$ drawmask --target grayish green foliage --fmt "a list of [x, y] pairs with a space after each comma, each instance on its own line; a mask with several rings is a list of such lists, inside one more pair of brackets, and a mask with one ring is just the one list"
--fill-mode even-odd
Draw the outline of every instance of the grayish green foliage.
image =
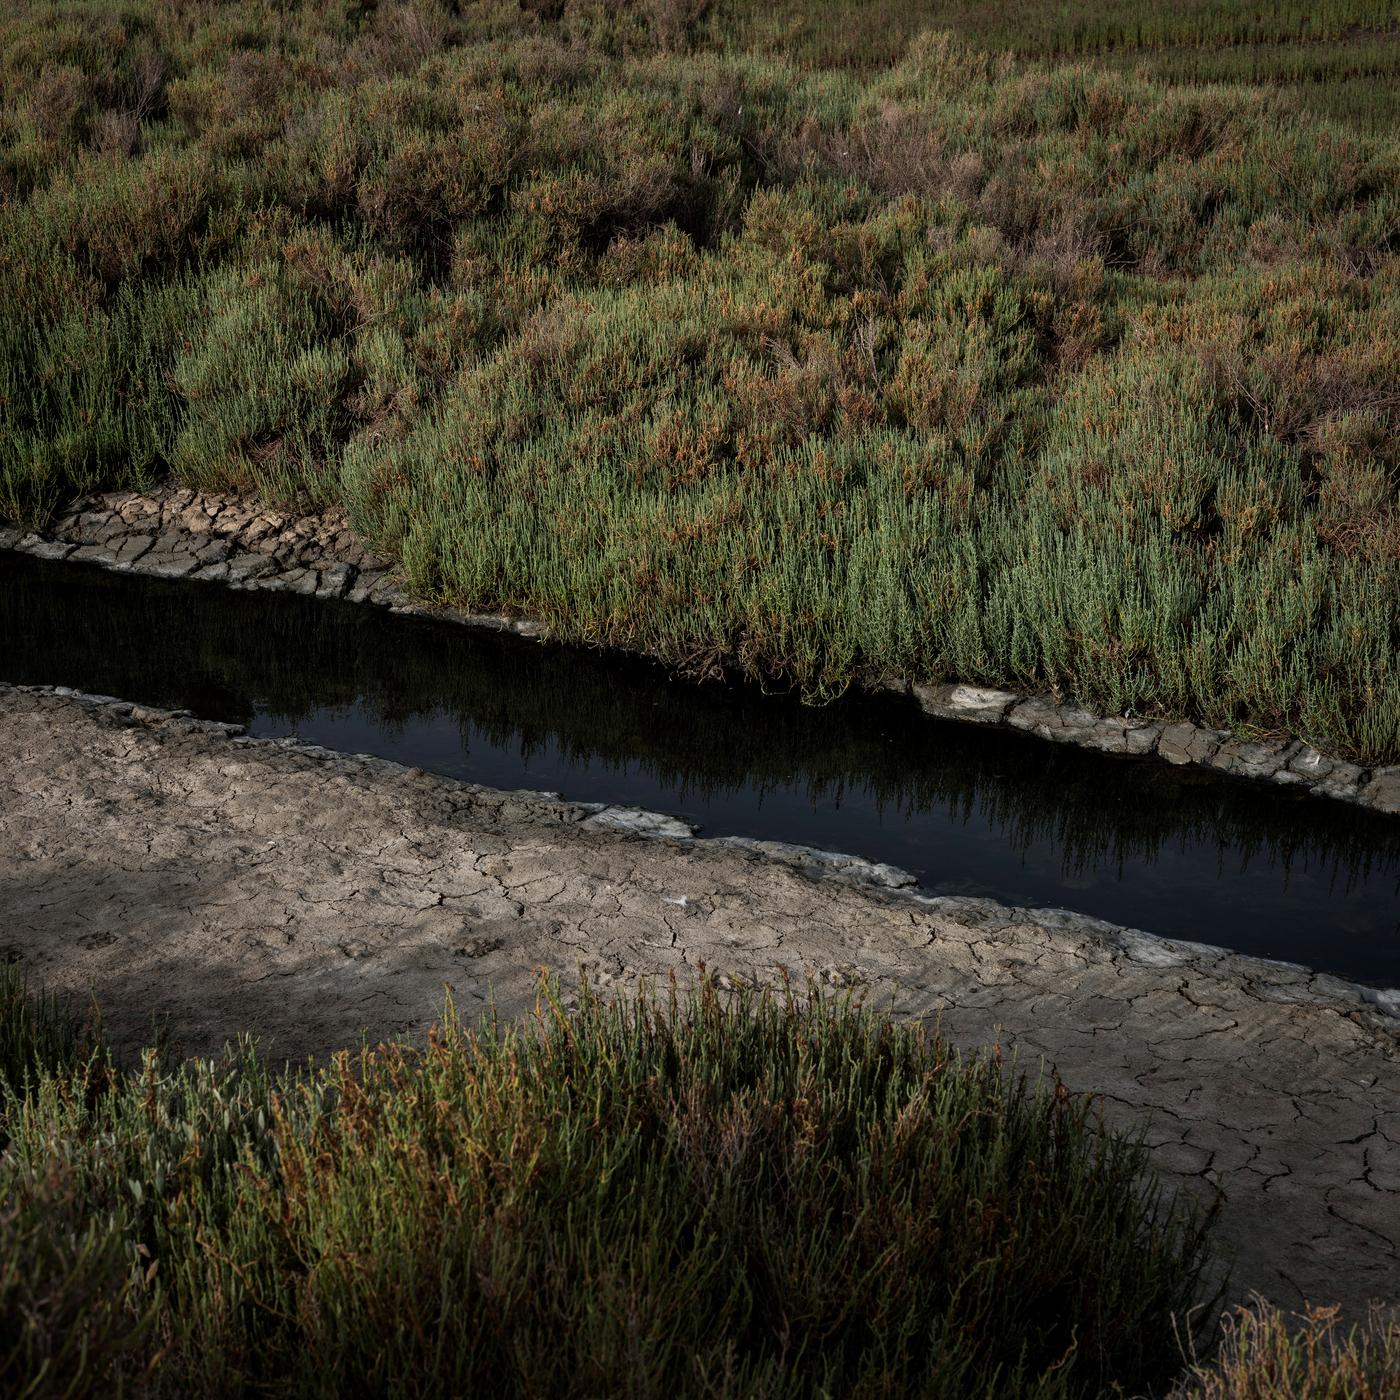
[[[311, 503], [341, 502], [423, 594], [471, 607], [536, 612], [562, 637], [637, 649], [698, 674], [736, 668], [821, 697], [860, 677], [954, 678], [1054, 691], [1098, 709], [1201, 718], [1221, 727], [1286, 728], [1368, 763], [1400, 759], [1400, 144], [1297, 113], [1297, 103], [1258, 88], [1169, 84], [1118, 71], [1127, 55], [1185, 48], [1295, 40], [1302, 9], [1282, 3], [1240, 30], [1228, 6], [1068, 8], [1011, 29], [1006, 6], [869, 6], [837, 68], [817, 39], [837, 7], [612, 3], [335, 6], [190, 3], [167, 25], [148, 6], [68, 2], [22, 6], [0, 25], [0, 514], [38, 523], [72, 492], [175, 474], [188, 483]], [[1311, 35], [1330, 44], [1386, 17], [1365, 0], [1308, 8]], [[928, 15], [968, 35], [910, 34]]]

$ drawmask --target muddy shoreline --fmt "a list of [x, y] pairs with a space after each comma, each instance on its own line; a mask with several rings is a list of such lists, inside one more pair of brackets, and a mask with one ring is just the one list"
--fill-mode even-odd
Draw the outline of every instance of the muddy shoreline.
[[726, 981], [813, 977], [906, 1015], [938, 1020], [951, 1040], [972, 1049], [998, 1039], [1030, 1066], [1044, 1057], [1075, 1089], [1101, 1095], [1110, 1118], [1145, 1128], [1159, 1171], [1188, 1190], [1224, 1194], [1221, 1245], [1235, 1257], [1234, 1296], [1258, 1289], [1286, 1304], [1306, 1296], [1352, 1304], [1392, 1296], [1400, 1227], [1400, 1025], [1396, 998], [1295, 968], [1150, 936], [1061, 911], [1017, 910], [982, 900], [921, 896], [895, 869], [744, 841], [694, 839], [686, 825], [633, 810], [572, 804], [547, 794], [489, 791], [373, 759], [247, 736], [235, 727], [55, 690], [0, 687], [0, 895], [8, 956], [40, 983], [100, 1002], [114, 1040], [129, 1050], [162, 1026], [179, 1050], [201, 1054], [248, 1030], [291, 1059], [377, 1038], [422, 1038], [448, 990], [468, 1016], [491, 1000], [507, 1015], [529, 1010], [540, 968], [616, 990], [704, 965]]
[[[472, 614], [418, 604], [401, 589], [392, 561], [367, 552], [339, 511], [304, 517], [268, 510], [247, 500], [172, 488], [148, 494], [114, 493], [78, 500], [46, 536], [0, 527], [0, 547], [50, 559], [70, 559], [152, 576], [218, 582], [233, 588], [276, 589], [385, 607], [399, 612], [532, 637], [544, 637], [544, 628], [535, 620], [502, 614]], [[1097, 715], [1045, 696], [960, 684], [920, 685], [892, 677], [882, 687], [910, 695], [926, 713], [942, 718], [1018, 729], [1052, 742], [1068, 743], [1114, 754], [1154, 756], [1174, 765], [1194, 764], [1234, 776], [1277, 783], [1385, 813], [1400, 813], [1400, 765], [1369, 769], [1327, 755], [1296, 737], [1243, 738], [1184, 722]]]

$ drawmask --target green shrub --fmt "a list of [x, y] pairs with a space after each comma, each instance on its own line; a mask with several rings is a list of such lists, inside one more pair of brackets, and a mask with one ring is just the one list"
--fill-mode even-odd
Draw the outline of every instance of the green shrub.
[[[216, 1062], [163, 1071], [153, 1056], [104, 1094], [76, 1093], [68, 1070], [34, 1082], [4, 1110], [12, 1147], [0, 1161], [0, 1220], [8, 1250], [0, 1297], [8, 1337], [34, 1295], [50, 1299], [48, 1329], [8, 1361], [11, 1391], [33, 1384], [92, 1394], [125, 1375], [136, 1392], [319, 1394], [873, 1394], [1086, 1396], [1163, 1382], [1179, 1364], [1172, 1320], [1198, 1302], [1207, 1221], [1161, 1196], [1137, 1143], [1102, 1128], [1090, 1102], [1019, 1074], [996, 1055], [963, 1061], [935, 1037], [839, 1000], [752, 992], [726, 997], [710, 985], [610, 1006], [587, 993], [570, 1013], [546, 989], [534, 1026], [463, 1027], [451, 1013], [423, 1050], [383, 1047], [275, 1079], [248, 1046]], [[82, 1355], [70, 1335], [78, 1317], [110, 1323], [102, 1345]], [[72, 1235], [40, 1228], [77, 1211], [93, 1225]]]
[[[1381, 43], [1390, 17], [1371, 0], [1279, 5], [1247, 20], [1233, 6], [1053, 8], [1031, 18], [1001, 6], [603, 2], [188, 4], [170, 25], [144, 0], [12, 6], [0, 26], [0, 515], [39, 526], [74, 492], [176, 478], [311, 505], [338, 502], [422, 592], [465, 607], [539, 613], [562, 639], [635, 647], [696, 675], [735, 669], [821, 697], [861, 678], [962, 679], [1055, 692], [1090, 706], [1258, 731], [1288, 730], [1370, 766], [1400, 757], [1400, 142], [1309, 117], [1258, 81], [1198, 82], [1225, 52], [1291, 53], [1306, 76], [1313, 44]], [[1128, 72], [1130, 54], [1164, 63], [1180, 82]]]

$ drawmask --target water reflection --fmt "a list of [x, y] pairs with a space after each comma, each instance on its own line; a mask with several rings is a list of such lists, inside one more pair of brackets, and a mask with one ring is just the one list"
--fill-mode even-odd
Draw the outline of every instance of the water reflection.
[[655, 668], [283, 595], [234, 593], [215, 586], [167, 583], [0, 554], [0, 679], [66, 685], [245, 723], [257, 734], [287, 734], [496, 786], [546, 788], [579, 799], [623, 802], [683, 814], [713, 834], [742, 833], [846, 850], [904, 865], [937, 892], [986, 894], [1018, 904], [1063, 905], [1152, 931], [1298, 961], [1362, 980], [1400, 984], [1400, 822], [1273, 788], [1045, 744], [1020, 735], [929, 721], [895, 696], [811, 708], [744, 688], [696, 687], [671, 681]]

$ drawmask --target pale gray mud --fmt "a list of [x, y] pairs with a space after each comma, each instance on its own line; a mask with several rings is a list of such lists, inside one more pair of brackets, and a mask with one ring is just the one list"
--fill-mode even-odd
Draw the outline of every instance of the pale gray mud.
[[1347, 983], [1115, 928], [1088, 918], [877, 888], [734, 844], [630, 833], [622, 816], [531, 794], [491, 792], [382, 762], [290, 747], [155, 712], [0, 686], [0, 955], [22, 961], [34, 982], [99, 1001], [113, 1041], [130, 1050], [163, 1021], [180, 1049], [202, 1054], [249, 1030], [279, 1056], [302, 1058], [372, 1038], [422, 1038], [448, 990], [468, 1014], [491, 996], [506, 1015], [529, 1008], [542, 967], [610, 989], [704, 966], [730, 980], [812, 975], [909, 1016], [940, 1018], [945, 1034], [970, 1049], [999, 1040], [1033, 1068], [1042, 1056], [1076, 1090], [1102, 1095], [1111, 1119], [1144, 1128], [1167, 1180], [1224, 1196], [1218, 1242], [1233, 1262], [1233, 1296], [1259, 1291], [1282, 1303], [1396, 1301], [1400, 1217], [1400, 1024]]

